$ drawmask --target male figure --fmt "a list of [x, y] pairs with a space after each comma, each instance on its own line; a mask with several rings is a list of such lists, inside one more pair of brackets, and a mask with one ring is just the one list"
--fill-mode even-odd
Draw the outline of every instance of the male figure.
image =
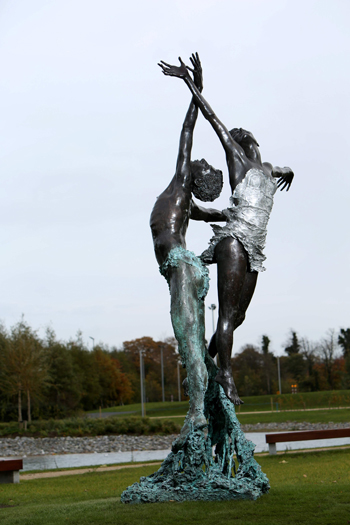
[[218, 280], [219, 314], [217, 328], [209, 347], [209, 352], [212, 357], [219, 354], [221, 368], [215, 379], [223, 388], [228, 398], [236, 405], [242, 404], [233, 379], [230, 360], [233, 343], [233, 331], [244, 322], [246, 312], [254, 292], [257, 280], [258, 272], [264, 270], [262, 263], [265, 257], [262, 251], [265, 245], [266, 229], [273, 202], [273, 196], [277, 188], [289, 190], [294, 175], [290, 168], [273, 167], [270, 163], [262, 162], [257, 141], [251, 133], [245, 130], [236, 128], [229, 131], [217, 117], [192, 80], [184, 63], [180, 59], [180, 67], [172, 66], [164, 62], [160, 64], [164, 74], [183, 79], [192, 93], [193, 99], [200, 109], [204, 117], [209, 121], [220, 140], [225, 151], [230, 183], [232, 191], [231, 206], [226, 213], [228, 221], [225, 227], [213, 226], [215, 236], [211, 239], [209, 248], [201, 256], [206, 263], [217, 262]]
[[[168, 186], [158, 198], [152, 211], [150, 221], [156, 257], [162, 274], [168, 282], [171, 296], [171, 318], [182, 361], [186, 365], [190, 400], [190, 409], [181, 432], [182, 436], [192, 429], [202, 428], [207, 424], [204, 414], [204, 399], [207, 383], [207, 372], [204, 362], [205, 347], [204, 300], [208, 290], [209, 283], [208, 270], [195, 254], [186, 250], [185, 237], [190, 217], [195, 220], [214, 221], [226, 221], [225, 215], [220, 211], [201, 208], [193, 202], [191, 193], [201, 200], [211, 201], [219, 196], [222, 186], [222, 172], [211, 167], [204, 160], [191, 162], [192, 136], [198, 113], [198, 108], [192, 99], [186, 115], [181, 134], [175, 175]], [[202, 72], [199, 57], [192, 55], [194, 81], [199, 93], [202, 89]]]

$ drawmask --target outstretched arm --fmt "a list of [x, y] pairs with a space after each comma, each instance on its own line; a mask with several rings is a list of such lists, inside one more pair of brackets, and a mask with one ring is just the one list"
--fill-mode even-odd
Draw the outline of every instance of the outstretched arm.
[[168, 76], [172, 76], [183, 79], [189, 88], [193, 96], [193, 99], [201, 110], [204, 117], [209, 121], [220, 140], [223, 146], [227, 156], [232, 157], [232, 156], [244, 162], [245, 156], [243, 149], [234, 141], [225, 125], [220, 121], [208, 103], [201, 94], [195, 85], [189, 74], [186, 66], [183, 62], [179, 56], [180, 67], [172, 66], [162, 61], [158, 64], [162, 69], [163, 73]]
[[[180, 137], [179, 149], [176, 168], [176, 178], [183, 178], [183, 183], [190, 182], [190, 165], [193, 136], [193, 132], [198, 115], [198, 108], [192, 99], [184, 121]], [[202, 68], [200, 60], [198, 54], [197, 54], [191, 58], [193, 69], [194, 82], [200, 92], [203, 88]]]
[[225, 216], [223, 211], [218, 210], [210, 208], [204, 208], [198, 205], [191, 199], [191, 208], [190, 219], [199, 221], [210, 222], [223, 222], [227, 221], [227, 217]]

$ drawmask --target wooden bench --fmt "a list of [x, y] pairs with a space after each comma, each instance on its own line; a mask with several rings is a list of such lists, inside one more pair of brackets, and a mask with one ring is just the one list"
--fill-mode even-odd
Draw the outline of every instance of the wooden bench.
[[280, 433], [270, 434], [266, 434], [266, 441], [269, 445], [269, 454], [276, 454], [276, 443], [282, 442], [301, 441], [308, 440], [327, 439], [347, 437], [350, 437], [350, 428], [344, 428], [342, 429], [319, 430], [307, 431], [297, 431]]
[[19, 470], [23, 469], [23, 459], [14, 460], [10, 459], [9, 460], [5, 460], [0, 460], [0, 483], [19, 483]]

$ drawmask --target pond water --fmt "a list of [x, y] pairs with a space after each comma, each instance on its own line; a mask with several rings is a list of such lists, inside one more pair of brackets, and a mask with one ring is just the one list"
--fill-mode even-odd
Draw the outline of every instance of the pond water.
[[[154, 451], [140, 451], [108, 453], [69, 454], [59, 455], [52, 455], [32, 456], [23, 458], [23, 471], [38, 470], [46, 470], [59, 468], [82, 467], [113, 464], [130, 462], [151, 461], [164, 460], [171, 450], [156, 450]], [[336, 439], [325, 439], [321, 440], [277, 443], [277, 451], [318, 448], [345, 445], [350, 445], [350, 438], [338, 438]], [[268, 445], [265, 441], [266, 433], [260, 432], [255, 433], [245, 433], [247, 438], [256, 444], [255, 452], [268, 452]]]

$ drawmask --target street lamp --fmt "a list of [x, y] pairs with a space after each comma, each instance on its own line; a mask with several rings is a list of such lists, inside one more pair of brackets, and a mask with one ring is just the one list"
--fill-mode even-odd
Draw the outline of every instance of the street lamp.
[[141, 407], [142, 417], [145, 417], [145, 413], [144, 384], [144, 373], [143, 354], [143, 350], [140, 349], [139, 353], [140, 359], [140, 377], [141, 397]]
[[279, 390], [280, 394], [282, 394], [281, 383], [280, 366], [280, 356], [277, 356], [277, 362], [278, 372], [278, 376]]
[[93, 337], [89, 336], [90, 340], [91, 338], [93, 342], [92, 345], [92, 350], [94, 350], [94, 345], [95, 347], [94, 343], [95, 339]]
[[[213, 336], [215, 332], [215, 331], [214, 310], [218, 307], [215, 306], [217, 305], [213, 303], [208, 307], [212, 312], [212, 326]], [[216, 365], [217, 363], [217, 356], [215, 356], [214, 361]]]

